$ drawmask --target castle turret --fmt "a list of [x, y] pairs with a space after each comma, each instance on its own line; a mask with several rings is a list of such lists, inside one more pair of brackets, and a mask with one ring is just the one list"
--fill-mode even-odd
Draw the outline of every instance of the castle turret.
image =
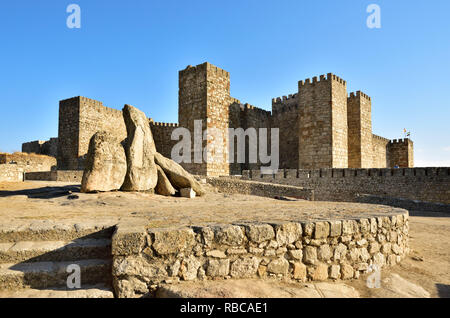
[[413, 142], [408, 138], [403, 139], [399, 139], [391, 140], [387, 146], [390, 167], [410, 168], [414, 167], [413, 146]]
[[330, 73], [326, 75], [321, 75], [319, 80], [316, 76], [312, 80], [300, 81], [298, 85], [299, 90], [298, 94], [299, 110], [299, 168], [305, 169], [324, 168], [348, 168], [348, 137], [347, 114], [347, 96], [346, 81]]
[[371, 168], [373, 163], [372, 133], [371, 110], [371, 98], [359, 90], [355, 93], [350, 93], [350, 96], [347, 100], [348, 139], [348, 168]]

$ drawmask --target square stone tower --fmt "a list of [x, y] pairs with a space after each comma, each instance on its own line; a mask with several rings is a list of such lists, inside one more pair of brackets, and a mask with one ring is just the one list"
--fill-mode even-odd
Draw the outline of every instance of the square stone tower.
[[371, 98], [362, 92], [358, 91], [355, 93], [350, 93], [350, 96], [347, 101], [348, 134], [348, 168], [372, 168], [373, 160], [372, 135], [371, 108]]
[[347, 96], [346, 81], [331, 73], [326, 75], [321, 75], [319, 81], [316, 76], [312, 80], [300, 81], [298, 85], [299, 123], [299, 168], [304, 169], [329, 168], [348, 168], [348, 135], [347, 112]]
[[[207, 62], [194, 67], [190, 66], [179, 72], [179, 125], [189, 130], [191, 134], [193, 154], [191, 158], [192, 163], [181, 163], [190, 173], [210, 176], [229, 175], [228, 148], [229, 109], [231, 104], [236, 101], [230, 97], [230, 76], [228, 72], [213, 65]], [[196, 149], [194, 146], [194, 120], [202, 120], [202, 132], [206, 129], [215, 129], [219, 131], [222, 138], [214, 139], [214, 134], [210, 132], [205, 136], [200, 149], [198, 141]], [[194, 155], [200, 156], [206, 145], [213, 143], [217, 145], [208, 150], [208, 154], [218, 159], [206, 162], [203, 157], [202, 163], [194, 163]]]
[[127, 137], [122, 111], [103, 106], [102, 102], [80, 96], [60, 101], [59, 112], [58, 144], [57, 157], [58, 169], [63, 170], [83, 170], [85, 161], [89, 146], [89, 142], [92, 136], [98, 131], [104, 130], [110, 133], [122, 141]]
[[409, 168], [414, 167], [413, 146], [413, 142], [408, 138], [404, 138], [406, 139], [402, 139], [396, 140], [398, 139], [391, 140], [387, 146], [389, 154], [389, 164], [391, 168], [397, 166], [400, 168]]

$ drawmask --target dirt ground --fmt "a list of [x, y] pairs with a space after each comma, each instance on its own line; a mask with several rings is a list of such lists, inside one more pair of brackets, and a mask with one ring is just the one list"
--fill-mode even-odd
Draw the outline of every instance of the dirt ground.
[[208, 186], [208, 193], [204, 196], [191, 199], [179, 197], [167, 197], [148, 193], [126, 192], [114, 192], [87, 194], [79, 192], [79, 185], [73, 185], [56, 182], [48, 182], [33, 182], [9, 183], [0, 183], [0, 217], [2, 223], [13, 222], [20, 220], [59, 220], [79, 222], [90, 219], [98, 221], [107, 220], [117, 221], [122, 220], [141, 219], [146, 220], [148, 227], [167, 227], [184, 226], [253, 221], [263, 221], [267, 222], [288, 221], [323, 220], [351, 217], [385, 216], [391, 213], [403, 213], [402, 210], [385, 206], [356, 203], [316, 202], [302, 200], [288, 201], [256, 196], [218, 193]]
[[[410, 243], [411, 253], [399, 264], [390, 269], [382, 271], [382, 278], [392, 273], [398, 274], [403, 278], [413, 283], [422, 287], [429, 292], [431, 297], [450, 298], [450, 214], [418, 211], [410, 211]], [[385, 289], [370, 289], [366, 287], [364, 279], [359, 279], [347, 284], [356, 288], [360, 293], [362, 297], [388, 297], [390, 292]]]
[[[239, 221], [258, 220], [270, 221], [303, 219], [314, 214], [314, 219], [319, 218], [327, 219], [339, 215], [357, 216], [373, 210], [375, 214], [392, 213], [393, 208], [373, 205], [324, 202], [301, 201], [291, 202], [259, 197], [240, 195], [228, 195], [212, 192], [203, 197], [191, 200], [183, 198], [168, 198], [151, 194], [117, 192], [93, 194], [81, 194], [74, 185], [46, 182], [27, 182], [23, 183], [0, 183], [0, 226], [6, 223], [37, 219], [66, 220], [100, 219], [119, 220], [130, 218], [145, 218], [154, 226], [188, 225], [202, 223], [226, 223]], [[382, 279], [394, 273], [411, 282], [424, 288], [433, 297], [450, 297], [450, 214], [419, 211], [410, 211], [410, 255], [398, 265], [382, 272]], [[391, 297], [390, 291], [386, 288], [376, 289], [367, 289], [364, 278], [345, 283], [356, 289], [362, 297]], [[77, 198], [69, 199], [72, 194]]]

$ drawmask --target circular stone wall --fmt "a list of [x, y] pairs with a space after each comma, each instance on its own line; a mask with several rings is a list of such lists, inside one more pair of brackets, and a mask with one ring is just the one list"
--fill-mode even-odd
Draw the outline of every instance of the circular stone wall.
[[[322, 213], [319, 220], [314, 214], [304, 220], [297, 220], [291, 215], [287, 221], [277, 221], [263, 222], [259, 221], [238, 222], [231, 224], [213, 224], [175, 228], [150, 228], [133, 224], [119, 224], [113, 237], [113, 267], [114, 287], [118, 297], [134, 297], [151, 293], [162, 283], [171, 283], [180, 281], [250, 278], [272, 278], [301, 281], [343, 280], [356, 278], [367, 272], [376, 265], [380, 267], [391, 266], [399, 262], [408, 252], [408, 214], [406, 210], [386, 207], [365, 205], [365, 211], [359, 209], [357, 213], [341, 213], [330, 207], [330, 211]], [[323, 218], [328, 214], [333, 218]]]

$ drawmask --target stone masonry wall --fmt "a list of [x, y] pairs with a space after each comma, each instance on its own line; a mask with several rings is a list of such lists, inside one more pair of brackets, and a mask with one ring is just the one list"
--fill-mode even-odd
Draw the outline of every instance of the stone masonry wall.
[[180, 126], [174, 123], [169, 123], [153, 122], [153, 120], [150, 120], [150, 126], [153, 136], [156, 148], [159, 153], [168, 158], [171, 158], [171, 153], [173, 146], [179, 141], [175, 140], [171, 140], [172, 131]]
[[371, 111], [371, 98], [365, 94], [359, 91], [355, 93], [351, 93], [347, 101], [348, 110], [347, 108], [348, 132], [348, 159], [349, 157], [348, 166], [350, 168], [372, 168], [373, 160], [372, 134]]
[[[268, 149], [270, 149], [270, 128], [279, 128], [280, 138], [279, 147], [279, 167], [292, 169], [341, 168], [382, 168], [393, 166], [389, 158], [391, 151], [394, 155], [392, 161], [399, 161], [402, 167], [413, 167], [413, 144], [389, 146], [389, 140], [371, 134], [371, 98], [359, 91], [347, 97], [346, 81], [331, 73], [303, 81], [298, 82], [298, 93], [272, 100], [272, 113], [248, 104], [243, 104], [238, 100], [230, 96], [230, 73], [209, 63], [204, 63], [194, 67], [190, 66], [179, 72], [179, 104], [178, 111], [179, 127], [187, 128], [191, 134], [191, 163], [182, 163], [183, 168], [194, 174], [212, 176], [239, 174], [244, 170], [259, 169], [262, 165], [259, 154], [257, 163], [250, 163], [248, 154], [250, 146], [246, 140], [246, 163], [238, 163], [235, 144], [235, 158], [229, 158], [229, 141], [228, 128], [255, 128], [259, 139], [260, 128], [268, 128]], [[63, 170], [80, 170], [84, 168], [84, 162], [91, 136], [99, 130], [105, 130], [123, 139], [127, 136], [121, 111], [104, 107], [101, 102], [83, 97], [75, 97], [60, 102], [58, 156], [58, 169]], [[155, 139], [157, 150], [167, 157], [171, 157], [171, 150], [175, 143], [170, 137], [177, 124], [154, 123], [150, 121]], [[202, 120], [201, 131], [214, 128], [222, 132], [223, 142], [209, 150], [211, 157], [217, 157], [215, 162], [204, 162], [203, 151], [207, 144], [213, 144], [212, 133], [207, 134], [208, 141], [204, 140], [202, 135], [194, 136], [194, 120]], [[194, 157], [200, 158], [201, 163], [194, 163]], [[28, 148], [37, 148], [34, 144], [30, 144]]]
[[180, 281], [256, 278], [263, 278], [303, 282], [307, 281], [342, 280], [357, 278], [362, 274], [368, 272], [371, 265], [376, 265], [380, 268], [398, 263], [408, 252], [408, 236], [409, 228], [407, 211], [392, 208], [392, 213], [359, 219], [326, 220], [305, 222], [251, 223], [217, 225], [168, 229], [149, 229], [142, 226], [119, 224], [113, 236], [112, 243], [114, 287], [117, 297], [135, 297], [152, 295], [157, 289], [159, 284]]
[[78, 169], [78, 156], [79, 130], [80, 126], [79, 124], [80, 96], [68, 99], [59, 101], [59, 113], [58, 136], [58, 150], [57, 155], [58, 169], [66, 170], [69, 169]]
[[15, 164], [0, 164], [0, 182], [22, 182], [24, 179], [24, 173], [23, 168]]
[[346, 81], [333, 74], [327, 74], [328, 77], [331, 82], [331, 95], [332, 99], [330, 104], [332, 116], [331, 126], [332, 134], [332, 168], [348, 168], [348, 133], [347, 110], [347, 94]]
[[372, 140], [372, 147], [373, 151], [372, 152], [373, 160], [372, 167], [375, 168], [385, 168], [389, 167], [390, 164], [389, 159], [389, 154], [387, 148], [388, 143], [389, 145], [389, 139], [384, 138], [376, 135], [373, 135]]
[[35, 141], [24, 143], [22, 145], [22, 152], [27, 153], [32, 153], [45, 155], [55, 157], [57, 157], [58, 139], [59, 138], [51, 138], [50, 140], [46, 141]]
[[271, 128], [279, 128], [279, 151], [280, 155], [279, 160], [279, 165], [280, 169], [299, 167], [299, 139], [298, 135], [299, 127], [299, 110], [297, 94], [293, 94], [288, 97], [278, 98], [272, 100], [272, 115]]
[[202, 131], [206, 130], [207, 107], [207, 63], [205, 63], [194, 67], [190, 66], [179, 72], [179, 95], [178, 116], [179, 126], [189, 130], [191, 134], [191, 140], [193, 152], [191, 159], [192, 163], [180, 163], [184, 168], [191, 173], [199, 175], [206, 175], [207, 171], [206, 163], [205, 162], [194, 164], [194, 156], [196, 152], [198, 156], [202, 156], [202, 150], [205, 145], [205, 141], [201, 143], [201, 149], [194, 148], [194, 120], [202, 120]]
[[271, 183], [243, 180], [231, 177], [207, 177], [207, 183], [218, 189], [220, 193], [235, 194], [243, 194], [274, 198], [277, 197], [287, 197], [300, 199], [314, 201], [314, 192], [313, 190], [295, 186], [283, 185]]
[[346, 82], [330, 72], [327, 76], [321, 75], [319, 81], [316, 76], [312, 80], [300, 81], [298, 85], [299, 90], [298, 94], [299, 108], [299, 159], [301, 168], [308, 169], [331, 167], [340, 167], [344, 168], [348, 166], [348, 155], [347, 146], [348, 142], [347, 113], [347, 101]]
[[78, 156], [80, 159], [78, 163], [78, 170], [84, 169], [84, 163], [88, 150], [91, 137], [98, 131], [106, 131], [120, 140], [125, 140], [127, 136], [125, 124], [121, 110], [114, 109], [103, 106], [102, 102], [83, 97], [80, 97], [80, 112], [79, 116], [80, 120], [79, 125], [79, 135]]
[[16, 153], [12, 154], [0, 154], [0, 164], [11, 164], [16, 165], [21, 168], [24, 172], [28, 172], [49, 171], [56, 168], [57, 163], [55, 157], [48, 156], [44, 155], [40, 155], [24, 153]]
[[358, 194], [370, 194], [389, 197], [450, 204], [450, 168], [408, 168], [392, 169], [326, 169], [306, 170], [288, 169], [281, 171], [276, 175], [261, 175], [259, 170], [243, 172], [243, 179], [292, 185], [313, 189], [315, 200], [324, 201], [342, 201], [355, 202]]
[[105, 107], [102, 102], [84, 97], [76, 97], [60, 102], [59, 124], [58, 165], [58, 169], [63, 170], [84, 170], [84, 163], [88, 150], [90, 138], [97, 132], [102, 130], [107, 131], [121, 140], [126, 139], [126, 130], [123, 118], [122, 111]]
[[390, 167], [395, 167], [396, 165], [402, 168], [414, 167], [413, 148], [413, 143], [410, 139], [406, 138], [405, 139], [395, 140], [390, 141], [387, 147], [389, 153], [389, 157]]

